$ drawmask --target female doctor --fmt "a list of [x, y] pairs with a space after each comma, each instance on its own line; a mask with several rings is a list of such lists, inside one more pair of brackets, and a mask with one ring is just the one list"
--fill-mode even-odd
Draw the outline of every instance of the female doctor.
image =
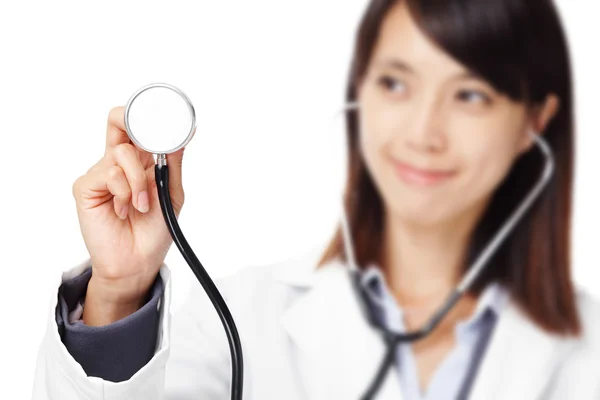
[[[363, 272], [361, 285], [387, 329], [400, 333], [421, 328], [441, 306], [479, 252], [536, 181], [543, 163], [528, 132], [545, 136], [555, 156], [556, 170], [550, 183], [489, 262], [484, 271], [429, 336], [396, 348], [393, 369], [387, 372], [375, 399], [576, 400], [600, 399], [600, 306], [588, 294], [575, 288], [570, 275], [570, 232], [574, 135], [572, 84], [566, 38], [551, 0], [448, 0], [441, 2], [406, 0], [371, 0], [358, 30], [346, 100], [360, 103], [360, 110], [347, 114], [350, 162], [345, 201], [357, 264]], [[164, 260], [171, 243], [157, 198], [152, 155], [135, 148], [128, 139], [123, 122], [125, 109], [118, 107], [109, 112], [105, 156], [73, 184], [81, 230], [91, 258], [64, 273], [39, 353], [33, 399], [229, 399], [231, 376], [229, 348], [219, 320], [200, 287], [194, 289], [180, 311], [170, 316], [171, 282]], [[248, 268], [217, 283], [237, 323], [244, 352], [244, 399], [359, 399], [371, 384], [387, 347], [366, 322], [348, 276], [341, 227], [318, 260], [309, 257], [266, 266]], [[181, 172], [183, 150], [168, 156], [170, 187], [177, 215], [184, 202]]]

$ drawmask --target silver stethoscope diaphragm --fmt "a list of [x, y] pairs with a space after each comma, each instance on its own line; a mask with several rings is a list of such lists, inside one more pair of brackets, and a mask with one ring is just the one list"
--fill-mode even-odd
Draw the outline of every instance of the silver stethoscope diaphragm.
[[186, 94], [175, 86], [164, 83], [152, 83], [137, 90], [130, 98], [125, 107], [125, 126], [129, 137], [136, 146], [147, 152], [158, 155], [166, 155], [177, 151], [187, 145], [194, 135], [196, 128], [196, 120], [194, 107]]

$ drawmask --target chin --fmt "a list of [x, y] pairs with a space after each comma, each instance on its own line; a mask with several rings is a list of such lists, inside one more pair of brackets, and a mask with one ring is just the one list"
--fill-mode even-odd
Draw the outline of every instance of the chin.
[[394, 205], [393, 210], [393, 214], [394, 220], [400, 221], [411, 225], [427, 227], [436, 226], [444, 223], [452, 219], [453, 213], [446, 208], [438, 207], [430, 207], [425, 204], [410, 204], [403, 203]]

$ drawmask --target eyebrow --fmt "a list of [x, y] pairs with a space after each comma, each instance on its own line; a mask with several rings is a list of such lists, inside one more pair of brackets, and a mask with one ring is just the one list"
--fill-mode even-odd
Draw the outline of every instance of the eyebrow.
[[[398, 59], [386, 59], [388, 60], [379, 61], [377, 64], [382, 67], [388, 67], [412, 74], [416, 74], [416, 72], [409, 64], [402, 60]], [[453, 76], [456, 79], [483, 79], [482, 76], [470, 70], [466, 70]]]

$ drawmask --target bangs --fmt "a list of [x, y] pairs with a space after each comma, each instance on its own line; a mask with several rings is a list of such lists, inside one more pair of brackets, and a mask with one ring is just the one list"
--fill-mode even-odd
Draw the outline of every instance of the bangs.
[[529, 73], [525, 68], [532, 65], [527, 54], [528, 41], [522, 39], [530, 33], [523, 31], [527, 25], [526, 10], [523, 0], [515, 1], [421, 0], [405, 0], [415, 22], [426, 36], [452, 57], [471, 71], [480, 76], [497, 90], [515, 101], [529, 101], [529, 97], [536, 97], [527, 85]]

